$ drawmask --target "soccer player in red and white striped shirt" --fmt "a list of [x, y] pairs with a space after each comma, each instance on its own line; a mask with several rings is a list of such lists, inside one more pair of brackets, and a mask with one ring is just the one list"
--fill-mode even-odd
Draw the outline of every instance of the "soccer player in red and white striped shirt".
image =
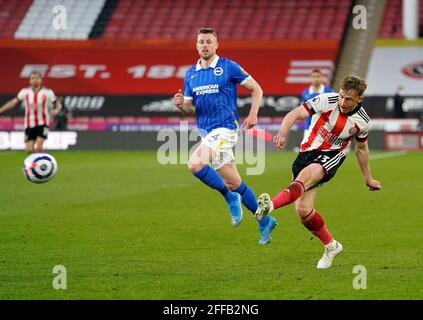
[[319, 95], [288, 113], [283, 120], [280, 130], [274, 138], [274, 142], [277, 148], [281, 149], [285, 144], [289, 130], [297, 120], [304, 119], [308, 116], [312, 115], [312, 120], [309, 133], [304, 138], [301, 144], [300, 152], [292, 166], [293, 180], [288, 187], [272, 198], [266, 193], [261, 195], [258, 200], [259, 206], [255, 217], [260, 220], [271, 211], [295, 202], [295, 209], [305, 227], [321, 240], [326, 250], [317, 265], [317, 269], [326, 269], [331, 267], [334, 257], [343, 250], [342, 245], [332, 237], [321, 216], [314, 207], [315, 199], [318, 185], [328, 181], [332, 178], [345, 159], [345, 151], [352, 138], [356, 140], [355, 154], [367, 187], [372, 191], [381, 190], [381, 184], [372, 177], [369, 164], [369, 151], [367, 141], [370, 119], [361, 104], [367, 84], [365, 80], [356, 76], [349, 76], [342, 80], [339, 93], [328, 93]]
[[16, 97], [5, 104], [0, 108], [0, 114], [5, 111], [10, 110], [23, 101], [25, 108], [25, 139], [26, 151], [30, 153], [34, 152], [34, 148], [38, 152], [42, 152], [44, 142], [47, 138], [50, 121], [50, 109], [54, 102], [56, 107], [52, 113], [54, 117], [59, 113], [62, 106], [60, 101], [56, 97], [52, 90], [42, 86], [42, 77], [41, 73], [37, 71], [33, 71], [31, 74], [29, 79], [30, 87], [21, 89]]

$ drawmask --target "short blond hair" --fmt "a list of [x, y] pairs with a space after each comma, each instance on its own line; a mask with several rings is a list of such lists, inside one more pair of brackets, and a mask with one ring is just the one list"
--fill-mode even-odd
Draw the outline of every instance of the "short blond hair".
[[364, 93], [367, 87], [367, 81], [362, 78], [358, 76], [351, 75], [346, 77], [341, 81], [341, 83], [340, 88], [347, 91], [351, 90], [355, 90], [357, 92], [358, 96], [362, 96]]

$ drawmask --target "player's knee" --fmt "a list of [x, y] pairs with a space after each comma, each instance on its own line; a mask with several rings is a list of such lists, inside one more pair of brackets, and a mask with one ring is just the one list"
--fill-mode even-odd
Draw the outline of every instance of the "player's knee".
[[226, 186], [232, 191], [238, 189], [239, 185], [240, 186], [242, 182], [241, 180], [232, 180], [230, 181], [225, 181]]
[[194, 174], [201, 170], [204, 166], [203, 164], [202, 166], [202, 164], [195, 161], [190, 160], [188, 163], [188, 168], [190, 171], [190, 172]]

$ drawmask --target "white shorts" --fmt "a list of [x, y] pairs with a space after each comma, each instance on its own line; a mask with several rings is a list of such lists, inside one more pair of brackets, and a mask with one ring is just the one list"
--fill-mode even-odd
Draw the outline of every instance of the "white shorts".
[[202, 139], [202, 143], [212, 149], [213, 153], [213, 157], [210, 166], [216, 170], [220, 169], [221, 167], [235, 159], [233, 148], [236, 144], [238, 139], [238, 133], [236, 130], [232, 130], [225, 128], [218, 128], [213, 130]]

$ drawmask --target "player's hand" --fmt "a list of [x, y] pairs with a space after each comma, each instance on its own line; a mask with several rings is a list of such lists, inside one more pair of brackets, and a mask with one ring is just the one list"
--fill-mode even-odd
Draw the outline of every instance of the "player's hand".
[[379, 181], [373, 179], [373, 178], [370, 178], [366, 179], [366, 185], [370, 191], [377, 191], [382, 189], [381, 185]]
[[52, 116], [55, 117], [57, 117], [59, 113], [59, 110], [55, 109], [52, 111]]
[[174, 96], [173, 101], [175, 106], [179, 108], [179, 109], [183, 111], [184, 101], [184, 97], [180, 88], [177, 93]]
[[285, 144], [287, 139], [286, 134], [283, 133], [279, 131], [274, 137], [273, 140], [274, 145], [275, 143], [276, 148], [280, 150], [281, 149], [283, 148]]
[[247, 118], [246, 117], [243, 123], [243, 128], [246, 129], [250, 129], [254, 127], [257, 123], [258, 122], [258, 118], [257, 115], [253, 114], [249, 114]]

